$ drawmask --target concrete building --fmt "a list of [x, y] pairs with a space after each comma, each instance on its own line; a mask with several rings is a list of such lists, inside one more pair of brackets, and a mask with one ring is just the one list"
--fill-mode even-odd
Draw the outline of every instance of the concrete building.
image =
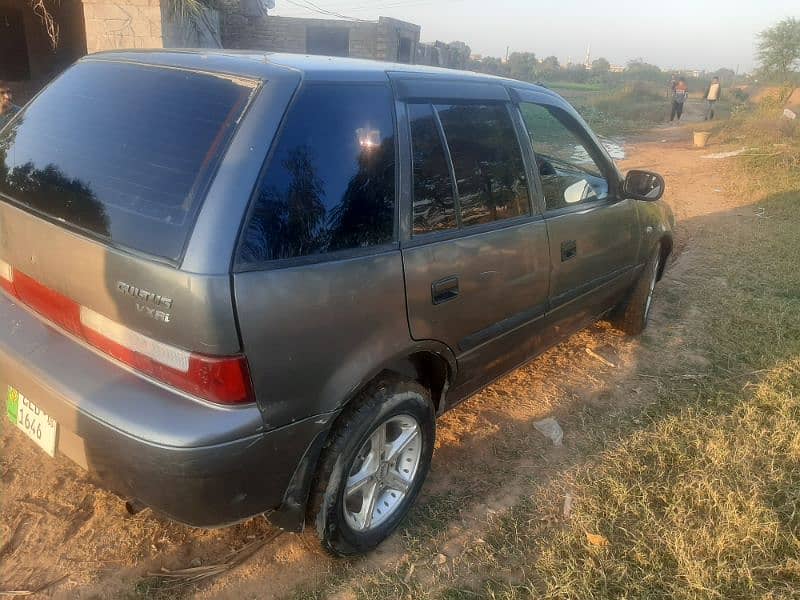
[[457, 69], [466, 69], [470, 60], [471, 52], [470, 48], [466, 43], [459, 41], [448, 43], [438, 41], [431, 43], [418, 43], [415, 64], [419, 64]]
[[218, 47], [356, 57], [407, 63], [415, 63], [420, 34], [419, 25], [383, 17], [374, 22], [275, 17], [266, 15], [264, 0], [218, 0], [218, 10], [205, 10], [200, 19], [191, 22], [183, 21], [172, 15], [165, 0], [63, 0], [47, 3], [59, 30], [58, 43], [53, 46], [39, 17], [34, 13], [29, 0], [0, 0], [0, 80], [11, 81], [19, 101], [25, 101], [42, 85], [70, 64], [85, 54], [103, 50], [129, 48], [196, 47]]
[[420, 26], [391, 18], [380, 17], [377, 22], [298, 18], [248, 14], [248, 5], [240, 0], [223, 0], [224, 4], [220, 11], [222, 43], [225, 48], [244, 49], [363, 58], [405, 63], [414, 63], [420, 36]]

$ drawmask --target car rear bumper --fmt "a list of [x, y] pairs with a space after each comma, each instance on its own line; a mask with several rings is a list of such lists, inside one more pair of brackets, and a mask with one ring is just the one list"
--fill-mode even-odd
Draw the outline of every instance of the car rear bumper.
[[[57, 451], [90, 471], [102, 485], [126, 497], [134, 498], [177, 521], [204, 527], [225, 525], [280, 506], [300, 462], [315, 438], [327, 430], [332, 414], [314, 417], [268, 431], [258, 407], [224, 408], [195, 400], [141, 377], [50, 326], [0, 292], [0, 386], [4, 397], [8, 385], [14, 387], [58, 422]], [[41, 460], [50, 460], [43, 452]]]

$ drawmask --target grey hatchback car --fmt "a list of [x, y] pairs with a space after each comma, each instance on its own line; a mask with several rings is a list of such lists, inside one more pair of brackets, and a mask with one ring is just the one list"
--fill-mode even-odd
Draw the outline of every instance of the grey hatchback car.
[[540, 86], [471, 73], [344, 59], [236, 52], [137, 51], [94, 54], [73, 65], [11, 119], [0, 135], [0, 377], [7, 399], [7, 420], [50, 456], [65, 455], [129, 501], [193, 526], [223, 526], [264, 512], [280, 527], [295, 530], [312, 521], [326, 550], [344, 556], [375, 547], [397, 527], [420, 491], [433, 457], [435, 417], [583, 326], [606, 315], [631, 335], [645, 328], [654, 288], [672, 248], [673, 216], [661, 200], [664, 180], [654, 173], [633, 170], [625, 179], [575, 110], [558, 95]]

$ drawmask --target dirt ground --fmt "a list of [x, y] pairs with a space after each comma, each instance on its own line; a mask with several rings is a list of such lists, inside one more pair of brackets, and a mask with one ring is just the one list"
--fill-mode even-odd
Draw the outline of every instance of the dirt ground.
[[[441, 418], [432, 470], [409, 524], [369, 557], [348, 563], [345, 569], [320, 551], [312, 534], [283, 534], [267, 543], [242, 565], [192, 587], [173, 591], [202, 598], [278, 598], [295, 593], [298, 586], [308, 588], [347, 569], [392, 570], [416, 544], [432, 543], [431, 556], [453, 556], [465, 541], [479, 538], [488, 518], [515, 503], [533, 480], [543, 486], [558, 480], [565, 468], [582, 460], [571, 442], [592, 426], [578, 421], [576, 408], [587, 404], [598, 410], [617, 410], [632, 402], [646, 402], [648, 382], [637, 375], [637, 366], [644, 361], [668, 361], [680, 338], [680, 323], [671, 322], [669, 308], [657, 291], [647, 347], [638, 339], [628, 339], [602, 322], [579, 334], [511, 373]], [[48, 459], [3, 419], [0, 437], [0, 591], [32, 589], [64, 576], [35, 597], [71, 598], [144, 597], [165, 593], [148, 586], [146, 575], [163, 567], [174, 569], [220, 563], [233, 550], [271, 535], [273, 529], [260, 517], [228, 529], [205, 531], [167, 522], [148, 510], [128, 517], [119, 498], [93, 485], [87, 475], [64, 458]], [[704, 258], [693, 251], [692, 241], [734, 209], [750, 204], [750, 199], [727, 193], [724, 183], [729, 161], [700, 158], [723, 148], [691, 149], [691, 124], [658, 129], [628, 141], [622, 168], [646, 168], [662, 173], [667, 181], [666, 201], [673, 207], [679, 226], [674, 258], [660, 287], [679, 288], [686, 261]], [[565, 447], [555, 449], [532, 427], [535, 420], [554, 416], [565, 429]], [[689, 120], [696, 120], [700, 106], [689, 108]]]

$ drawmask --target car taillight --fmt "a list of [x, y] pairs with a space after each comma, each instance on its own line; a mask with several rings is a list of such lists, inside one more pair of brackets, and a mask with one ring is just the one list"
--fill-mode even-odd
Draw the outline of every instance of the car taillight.
[[253, 402], [254, 398], [247, 358], [242, 355], [220, 357], [197, 354], [160, 342], [130, 329], [94, 311], [43, 285], [36, 280], [0, 261], [0, 283], [7, 292], [55, 324], [117, 360], [154, 379], [203, 399], [220, 404], [231, 405]]
[[199, 397], [221, 404], [238, 404], [252, 401], [252, 392], [248, 364], [245, 356], [215, 357], [191, 353], [154, 340], [127, 328], [85, 307], [81, 307], [80, 316], [84, 337], [89, 343], [120, 361], [147, 375]]
[[80, 308], [78, 304], [65, 296], [41, 284], [32, 278], [17, 270], [13, 270], [13, 289], [16, 297], [35, 311], [69, 332], [81, 336], [80, 313]]

